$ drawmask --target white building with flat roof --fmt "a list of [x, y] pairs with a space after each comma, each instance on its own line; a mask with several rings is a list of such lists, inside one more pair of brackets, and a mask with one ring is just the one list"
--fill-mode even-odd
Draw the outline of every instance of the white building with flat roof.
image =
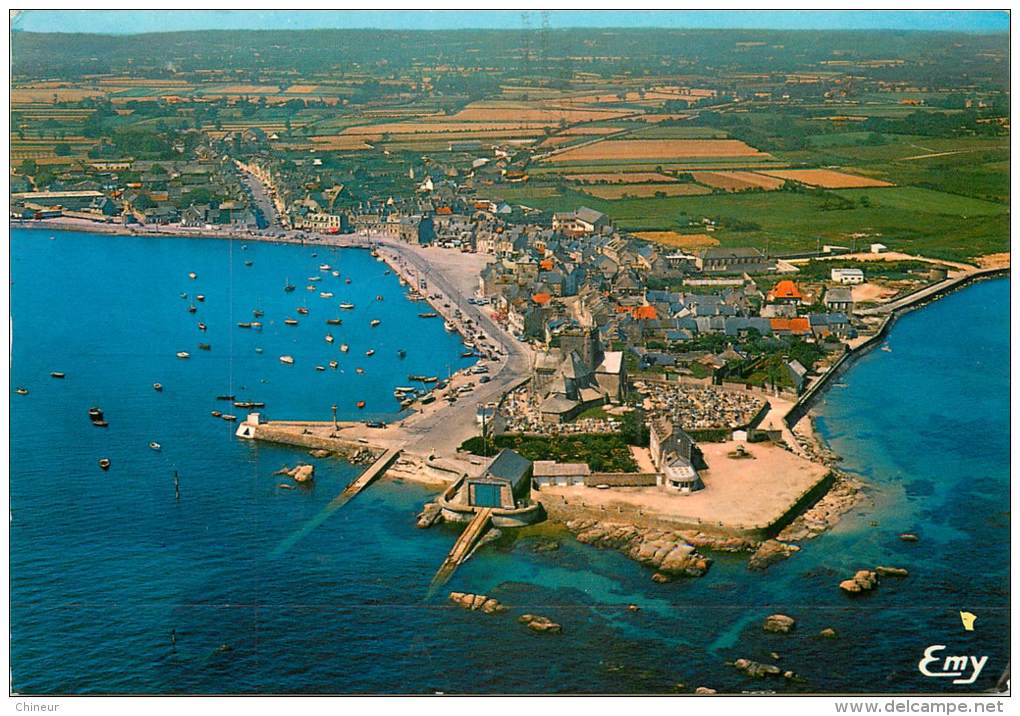
[[860, 284], [865, 282], [863, 270], [859, 268], [833, 268], [831, 271], [831, 280], [838, 283], [846, 285]]

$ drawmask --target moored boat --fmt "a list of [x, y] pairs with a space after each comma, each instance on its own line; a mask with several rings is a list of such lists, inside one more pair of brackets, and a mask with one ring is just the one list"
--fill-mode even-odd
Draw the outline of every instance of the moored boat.
[[190, 358], [190, 354], [185, 351], [181, 351], [176, 353], [176, 357], [180, 359], [186, 359]]
[[102, 458], [97, 461], [99, 466], [103, 471], [107, 471], [111, 465], [111, 461], [107, 458]]
[[346, 278], [345, 280], [345, 284], [351, 284], [351, 280], [350, 278]]
[[193, 304], [188, 307], [188, 312], [193, 314], [197, 312], [197, 307]]
[[373, 319], [370, 323], [371, 328], [372, 327], [376, 327], [382, 323], [379, 319]]
[[199, 322], [197, 326], [200, 331], [206, 331], [207, 327], [205, 323], [201, 322]]
[[29, 393], [28, 389], [27, 389], [23, 387], [19, 387], [14, 391], [19, 395], [28, 395]]
[[406, 351], [403, 349], [398, 349], [397, 355], [398, 354], [399, 359], [404, 359], [406, 356]]
[[222, 413], [218, 410], [214, 410], [210, 412], [210, 416], [217, 418], [221, 417]]
[[329, 367], [335, 371], [338, 367], [338, 362], [335, 360], [330, 360], [329, 363]]
[[255, 309], [252, 311], [253, 317], [258, 318], [264, 316], [264, 311], [259, 309]]
[[253, 265], [253, 261], [249, 260], [247, 260], [243, 263], [246, 267], [250, 267]]
[[280, 363], [287, 364], [294, 364], [294, 358], [289, 355], [284, 355], [279, 357]]
[[342, 323], [341, 319], [335, 318], [330, 318], [325, 320], [328, 325], [341, 325]]
[[237, 420], [237, 417], [233, 415], [229, 414], [224, 414], [220, 416], [224, 421], [232, 422]]
[[444, 323], [444, 329], [448, 332], [455, 332], [456, 330], [456, 326], [452, 323], [448, 321], [447, 321], [445, 322]]
[[284, 320], [284, 324], [292, 326], [300, 324], [298, 323], [300, 322], [296, 319], [290, 318], [289, 317]]
[[325, 366], [320, 365], [316, 365], [315, 370], [319, 372], [323, 372], [326, 370]]
[[361, 400], [356, 403], [356, 407], [360, 409], [364, 408], [366, 404], [365, 401]]
[[331, 267], [327, 264], [324, 263], [319, 266], [319, 270], [322, 271], [330, 271]]
[[297, 313], [301, 315], [308, 315], [310, 310], [306, 307], [300, 307], [296, 309]]
[[358, 374], [362, 374], [364, 373], [364, 369], [360, 367], [357, 367], [356, 369], [356, 373]]
[[332, 298], [334, 294], [331, 292], [320, 292], [320, 295], [319, 293], [320, 298], [327, 299]]
[[211, 351], [211, 344], [207, 343], [199, 343], [197, 347], [201, 350]]
[[226, 395], [220, 395], [216, 396], [216, 400], [223, 401], [233, 401], [236, 396], [232, 394]]
[[368, 349], [365, 353], [366, 356], [369, 357], [373, 356], [375, 353], [374, 349]]
[[150, 450], [151, 449], [155, 451], [161, 451], [161, 444], [155, 441], [153, 441], [149, 443]]
[[197, 278], [197, 274], [194, 272], [190, 272], [189, 271], [188, 276], [190, 279], [194, 280]]
[[249, 329], [253, 325], [249, 322], [238, 322], [237, 326], [240, 328]]
[[290, 284], [289, 280], [285, 282], [284, 291], [287, 292], [292, 292], [294, 291], [296, 287], [294, 285]]
[[376, 298], [376, 300], [381, 302], [382, 300], [383, 302], [384, 298], [382, 295], [377, 295]]
[[348, 344], [344, 343], [343, 342], [340, 346], [340, 351], [344, 353], [348, 352], [349, 348]]
[[206, 297], [202, 294], [197, 294], [195, 297], [197, 301], [202, 302], [204, 302], [205, 298]]
[[355, 308], [355, 304], [351, 303], [344, 302], [339, 304], [339, 308], [343, 309], [344, 310], [351, 310]]
[[434, 318], [438, 317], [438, 313], [434, 312], [424, 312], [417, 314], [419, 318], [427, 319]]
[[255, 321], [251, 323], [251, 328], [257, 330], [261, 330], [262, 326], [262, 322]]
[[100, 427], [106, 427], [109, 425], [105, 420], [103, 412], [99, 407], [91, 407], [88, 411], [89, 418], [93, 425]]
[[65, 373], [56, 371], [50, 373], [51, 377], [57, 379], [61, 379], [65, 378]]
[[327, 333], [325, 337], [325, 341], [328, 343], [332, 343], [334, 342], [334, 338], [331, 333]]

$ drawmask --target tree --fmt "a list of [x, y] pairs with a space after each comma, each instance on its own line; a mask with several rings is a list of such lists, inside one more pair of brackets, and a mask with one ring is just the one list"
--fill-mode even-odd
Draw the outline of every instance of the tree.
[[24, 159], [19, 166], [19, 173], [24, 176], [34, 176], [38, 169], [37, 163], [32, 159]]
[[55, 145], [54, 150], [56, 156], [69, 156], [72, 152], [70, 145], [67, 143], [63, 142]]

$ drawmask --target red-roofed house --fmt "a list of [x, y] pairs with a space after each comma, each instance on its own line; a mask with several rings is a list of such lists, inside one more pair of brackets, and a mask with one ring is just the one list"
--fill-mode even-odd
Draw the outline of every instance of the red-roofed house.
[[551, 299], [551, 294], [547, 293], [537, 293], [531, 297], [533, 302], [538, 305], [543, 306], [549, 303]]
[[805, 317], [799, 317], [795, 318], [774, 318], [770, 319], [770, 325], [773, 333], [781, 335], [807, 335], [811, 334], [809, 319]]
[[637, 306], [632, 309], [632, 315], [635, 320], [657, 320], [658, 316], [655, 307], [648, 305], [646, 306]]
[[792, 280], [780, 280], [768, 294], [768, 301], [775, 303], [784, 303], [793, 305], [797, 305], [802, 301], [803, 297], [797, 285]]

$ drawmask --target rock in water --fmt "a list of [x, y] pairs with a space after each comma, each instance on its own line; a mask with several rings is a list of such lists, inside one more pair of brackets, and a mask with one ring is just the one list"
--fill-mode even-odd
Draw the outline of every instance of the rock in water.
[[917, 535], [912, 533], [904, 533], [899, 535], [899, 537], [902, 541], [913, 542], [917, 542], [919, 539]]
[[451, 592], [449, 596], [450, 601], [456, 604], [467, 610], [474, 611], [481, 611], [488, 614], [504, 613], [508, 609], [497, 600], [483, 595], [469, 594], [458, 592]]
[[781, 675], [783, 672], [778, 666], [767, 664], [763, 664], [752, 660], [740, 658], [733, 662], [733, 666], [739, 670], [754, 678], [761, 678], [767, 676]]
[[323, 449], [314, 449], [309, 452], [311, 457], [316, 458], [324, 458], [328, 457], [332, 454], [330, 451]]
[[302, 484], [310, 482], [314, 479], [314, 466], [309, 464], [299, 465], [289, 472], [290, 477], [297, 482]]
[[834, 639], [838, 638], [838, 634], [834, 629], [830, 628], [823, 628], [819, 633], [819, 637], [830, 639]]
[[908, 569], [888, 566], [876, 566], [874, 571], [878, 576], [882, 577], [886, 576], [905, 577], [909, 575]]
[[748, 568], [752, 570], [763, 570], [768, 568], [772, 564], [786, 559], [801, 548], [796, 545], [790, 544], [773, 539], [769, 539], [762, 543], [749, 559], [748, 564]]
[[561, 633], [562, 629], [561, 625], [552, 621], [546, 617], [528, 614], [524, 614], [517, 620], [521, 623], [525, 624], [534, 631], [541, 633]]
[[714, 689], [709, 687], [699, 686], [694, 691], [695, 694], [704, 695], [716, 694], [718, 692]]
[[442, 508], [436, 503], [425, 503], [422, 511], [417, 518], [417, 527], [422, 529], [430, 527], [442, 519]]
[[856, 594], [874, 589], [878, 582], [876, 572], [868, 570], [859, 570], [852, 579], [843, 580], [839, 585], [840, 589], [849, 594]]
[[774, 614], [767, 617], [764, 622], [763, 626], [764, 632], [775, 633], [787, 633], [793, 629], [795, 625], [795, 619], [789, 616], [782, 614]]

